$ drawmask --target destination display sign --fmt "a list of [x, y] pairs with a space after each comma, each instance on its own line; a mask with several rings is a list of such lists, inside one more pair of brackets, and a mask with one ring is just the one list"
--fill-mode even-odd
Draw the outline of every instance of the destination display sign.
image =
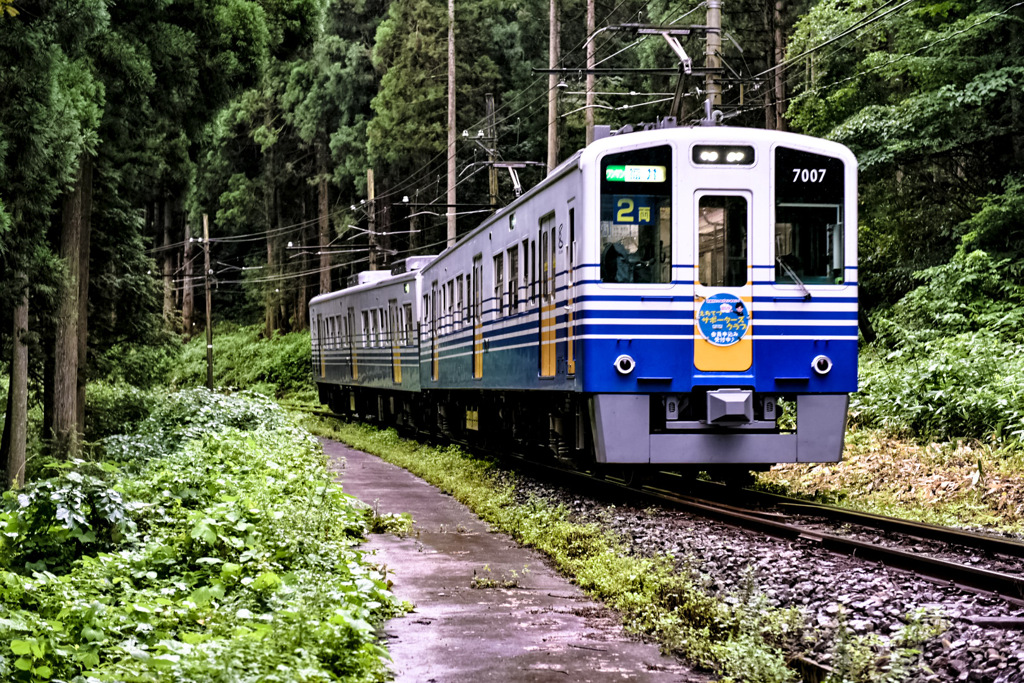
[[608, 165], [605, 172], [606, 180], [613, 182], [654, 182], [658, 183], [665, 182], [667, 176], [666, 167], [659, 165]]

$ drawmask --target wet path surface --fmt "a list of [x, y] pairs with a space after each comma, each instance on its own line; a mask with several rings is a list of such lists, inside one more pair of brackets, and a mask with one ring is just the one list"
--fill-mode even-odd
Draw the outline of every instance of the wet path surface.
[[[378, 564], [385, 566], [399, 598], [415, 604], [415, 611], [386, 623], [387, 645], [394, 660], [392, 668], [399, 683], [453, 683], [485, 681], [575, 681], [600, 683], [613, 681], [702, 682], [710, 679], [659, 653], [657, 646], [632, 641], [623, 631], [614, 614], [592, 600], [550, 568], [539, 552], [518, 546], [506, 534], [494, 533], [466, 507], [405, 470], [336, 442], [323, 440], [325, 452], [333, 459], [346, 492], [375, 507], [381, 513], [412, 513], [415, 531], [409, 536], [374, 535], [365, 547], [376, 551]], [[499, 587], [506, 580], [515, 584], [514, 588]], [[499, 586], [474, 588], [474, 576], [479, 584]]]

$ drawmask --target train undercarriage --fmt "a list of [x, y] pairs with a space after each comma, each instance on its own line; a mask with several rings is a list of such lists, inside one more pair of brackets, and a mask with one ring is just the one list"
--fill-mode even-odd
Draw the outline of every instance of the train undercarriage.
[[[638, 482], [655, 473], [670, 470], [691, 478], [703, 470], [713, 479], [735, 484], [749, 482], [752, 471], [763, 471], [776, 462], [787, 461], [777, 453], [797, 450], [798, 430], [780, 428], [782, 410], [775, 397], [756, 397], [751, 422], [743, 425], [708, 425], [706, 392], [680, 396], [645, 395], [638, 402], [635, 395], [628, 395], [644, 414], [617, 414], [614, 400], [568, 392], [535, 392], [425, 391], [416, 393], [320, 384], [321, 400], [335, 413], [347, 419], [394, 427], [405, 435], [457, 443], [489, 452], [508, 453]], [[839, 431], [838, 444], [829, 446], [834, 456], [801, 459], [807, 461], [830, 461], [839, 460], [846, 409], [846, 397], [801, 397], [789, 403], [791, 411], [799, 404], [815, 423], [810, 430], [812, 440], [819, 440], [820, 433]], [[773, 403], [772, 410], [767, 421], [765, 406]], [[607, 457], [610, 447], [622, 456]], [[796, 427], [800, 416], [785, 423]], [[699, 450], [687, 453], [689, 443]], [[740, 454], [730, 459], [730, 449]]]

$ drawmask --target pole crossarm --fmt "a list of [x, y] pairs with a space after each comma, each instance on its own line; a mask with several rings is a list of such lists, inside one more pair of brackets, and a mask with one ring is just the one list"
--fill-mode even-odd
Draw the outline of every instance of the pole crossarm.
[[[532, 69], [533, 74], [582, 75], [590, 74], [599, 75], [640, 74], [671, 76], [677, 76], [679, 72], [678, 67], [669, 67], [665, 68], [596, 68], [592, 69], [578, 68]], [[692, 74], [697, 76], [720, 75], [725, 74], [725, 69], [720, 67], [707, 68], [703, 67], [692, 67]]]

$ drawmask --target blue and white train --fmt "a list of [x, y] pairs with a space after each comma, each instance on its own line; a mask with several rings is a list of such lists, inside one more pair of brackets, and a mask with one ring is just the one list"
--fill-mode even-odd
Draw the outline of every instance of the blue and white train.
[[857, 389], [857, 163], [849, 149], [832, 142], [781, 132], [720, 127], [657, 129], [603, 137], [561, 164], [545, 180], [437, 256], [408, 258], [393, 271], [361, 273], [352, 287], [314, 298], [310, 305], [314, 378], [322, 401], [339, 413], [479, 444], [515, 448], [581, 462], [751, 470], [782, 462], [833, 462], [841, 458], [849, 394]]

